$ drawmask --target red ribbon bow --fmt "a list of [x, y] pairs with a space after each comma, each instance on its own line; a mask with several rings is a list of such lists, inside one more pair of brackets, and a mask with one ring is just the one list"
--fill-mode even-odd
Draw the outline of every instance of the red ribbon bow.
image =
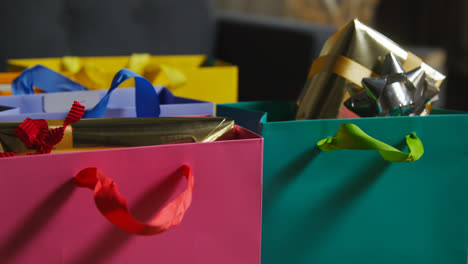
[[[62, 126], [54, 129], [49, 130], [48, 127], [47, 121], [43, 119], [33, 120], [29, 118], [25, 120], [16, 128], [14, 132], [19, 139], [24, 143], [26, 147], [35, 149], [38, 151], [32, 154], [39, 154], [50, 153], [56, 144], [57, 144], [63, 139], [65, 130], [67, 126], [80, 120], [84, 113], [84, 106], [75, 101], [72, 106]], [[7, 157], [14, 156], [15, 152], [6, 152], [0, 153], [0, 157]]]

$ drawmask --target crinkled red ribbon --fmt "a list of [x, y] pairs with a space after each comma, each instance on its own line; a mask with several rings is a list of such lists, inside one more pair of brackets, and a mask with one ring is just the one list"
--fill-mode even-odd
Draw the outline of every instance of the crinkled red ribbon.
[[[21, 123], [15, 130], [14, 132], [19, 139], [29, 148], [34, 148], [37, 152], [32, 154], [37, 154], [50, 153], [56, 144], [58, 144], [63, 138], [65, 130], [67, 126], [80, 120], [84, 113], [84, 106], [75, 101], [72, 106], [62, 126], [54, 129], [49, 130], [48, 127], [47, 121], [43, 119], [35, 120], [28, 118]], [[10, 157], [15, 155], [15, 152], [4, 152], [0, 153], [0, 157]]]
[[94, 198], [96, 206], [103, 216], [107, 218], [112, 223], [118, 227], [130, 233], [141, 235], [153, 235], [161, 233], [174, 226], [177, 226], [182, 220], [185, 213], [191, 205], [194, 182], [193, 172], [189, 166], [184, 165], [178, 170], [187, 178], [187, 185], [186, 189], [167, 205], [148, 223], [144, 223], [137, 220], [131, 215], [128, 208], [126, 199], [120, 193], [115, 182], [101, 171], [96, 168], [87, 168], [80, 171], [75, 177], [75, 185], [82, 187], [86, 187], [94, 190]]

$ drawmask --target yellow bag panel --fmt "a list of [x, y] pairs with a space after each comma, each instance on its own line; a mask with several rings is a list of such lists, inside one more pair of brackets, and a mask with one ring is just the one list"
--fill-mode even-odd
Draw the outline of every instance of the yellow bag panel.
[[171, 91], [177, 96], [219, 103], [237, 102], [238, 98], [238, 68], [235, 66], [226, 66], [222, 67], [204, 67], [193, 69], [181, 69], [187, 80], [186, 84], [178, 87], [171, 87], [170, 82], [165, 74], [159, 75], [151, 82], [156, 85], [163, 85], [169, 87]]
[[[52, 58], [20, 59], [8, 59], [9, 70], [20, 70], [40, 64], [52, 69], [66, 76], [90, 89], [108, 89], [115, 74], [122, 68], [129, 68], [145, 77], [155, 85], [163, 85], [167, 87], [177, 96], [220, 103], [238, 102], [238, 68], [222, 61], [216, 61], [212, 67], [202, 67], [207, 57], [203, 55], [171, 55], [151, 56], [147, 54], [133, 54], [132, 56], [96, 57], [74, 57]], [[119, 87], [133, 87], [135, 82], [131, 79], [122, 83]]]
[[[165, 64], [173, 66], [190, 67], [200, 67], [207, 57], [203, 55], [159, 55], [157, 56], [151, 56], [151, 57], [148, 63]], [[127, 66], [130, 56], [97, 56], [95, 57], [79, 57], [83, 63], [90, 62], [96, 65], [103, 71], [117, 71]], [[62, 66], [63, 58], [29, 58], [27, 59], [9, 59], [7, 63], [9, 67], [21, 68], [20, 71], [38, 64], [40, 64], [44, 66], [60, 72], [64, 70]]]

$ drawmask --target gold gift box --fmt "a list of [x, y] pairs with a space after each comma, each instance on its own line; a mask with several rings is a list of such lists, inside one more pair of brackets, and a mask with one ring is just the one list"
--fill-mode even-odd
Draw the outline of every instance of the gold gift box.
[[425, 72], [426, 80], [438, 89], [445, 78], [444, 75], [432, 68], [411, 52], [405, 50], [400, 46], [382, 34], [354, 19], [342, 27], [326, 41], [318, 57], [312, 64], [308, 78], [299, 98], [296, 119], [300, 120], [307, 119], [316, 119], [337, 118], [344, 105], [344, 101], [352, 94], [358, 93], [363, 89], [361, 84], [362, 78], [375, 77], [382, 71], [384, 56], [392, 52], [407, 72], [420, 66]]

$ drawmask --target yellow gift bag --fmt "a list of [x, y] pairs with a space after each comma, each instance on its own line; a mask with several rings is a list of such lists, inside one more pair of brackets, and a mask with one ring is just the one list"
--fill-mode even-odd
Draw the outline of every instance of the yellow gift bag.
[[[123, 68], [128, 68], [140, 74], [156, 85], [163, 85], [169, 88], [177, 96], [209, 101], [217, 103], [236, 102], [238, 98], [238, 67], [219, 61], [213, 61], [202, 55], [171, 55], [152, 56], [148, 54], [134, 54], [130, 56], [102, 57], [72, 57], [52, 58], [8, 59], [8, 71], [20, 71], [38, 64], [48, 67], [76, 81], [90, 89], [108, 89], [116, 72]], [[134, 86], [133, 82], [129, 81], [121, 85], [121, 87], [129, 87]]]

